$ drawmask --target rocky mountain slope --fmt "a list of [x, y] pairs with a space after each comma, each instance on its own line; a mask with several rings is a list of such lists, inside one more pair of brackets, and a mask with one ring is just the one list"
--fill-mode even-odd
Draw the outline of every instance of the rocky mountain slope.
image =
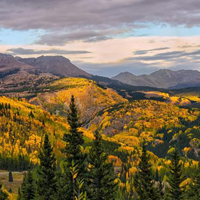
[[191, 87], [195, 87], [200, 85], [200, 72], [196, 70], [183, 70], [175, 71], [164, 69], [155, 72], [149, 75], [144, 75], [136, 76], [128, 72], [121, 73], [114, 77], [112, 79], [120, 81], [124, 83], [136, 86], [145, 86], [161, 88], [178, 88]]
[[76, 66], [70, 62], [70, 60], [62, 56], [40, 56], [42, 57], [34, 58], [18, 58], [18, 60], [27, 64], [36, 67], [34, 68], [43, 73], [50, 73], [57, 76], [68, 77], [73, 77], [84, 76], [88, 77], [91, 75], [86, 72], [80, 69]]

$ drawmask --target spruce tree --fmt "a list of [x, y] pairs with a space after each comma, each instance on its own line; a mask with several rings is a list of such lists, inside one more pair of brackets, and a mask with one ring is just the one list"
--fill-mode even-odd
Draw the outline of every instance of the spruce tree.
[[35, 199], [36, 194], [35, 185], [33, 177], [32, 172], [29, 170], [27, 174], [24, 177], [23, 182], [21, 188], [19, 188], [18, 193], [18, 200], [31, 200]]
[[184, 191], [180, 186], [181, 182], [185, 179], [184, 178], [182, 174], [182, 164], [180, 162], [180, 156], [177, 150], [178, 149], [175, 149], [172, 154], [171, 159], [171, 163], [169, 173], [170, 171], [169, 182], [169, 190], [167, 195], [169, 200], [180, 200], [184, 199]]
[[[78, 130], [80, 126], [78, 112], [75, 104], [75, 100], [73, 95], [72, 95], [68, 113], [68, 122], [70, 126], [70, 128], [69, 133], [64, 135], [64, 140], [66, 143], [65, 153], [66, 155], [66, 160], [65, 171], [63, 177], [61, 177], [59, 185], [59, 196], [60, 198], [60, 196], [66, 199], [71, 200], [75, 199], [75, 192], [79, 186], [78, 181], [85, 183], [85, 175], [86, 170], [85, 163], [85, 156], [81, 149], [84, 142], [83, 135], [83, 133]], [[73, 167], [73, 165], [76, 166], [77, 173], [76, 175], [76, 179], [74, 179], [71, 170]]]
[[92, 148], [90, 150], [88, 158], [89, 162], [89, 184], [88, 186], [90, 190], [89, 194], [89, 198], [92, 200], [110, 200], [115, 199], [116, 187], [116, 183], [113, 181], [115, 180], [113, 164], [108, 162], [108, 156], [104, 151], [102, 141], [102, 137], [98, 131], [96, 131], [95, 134], [95, 138], [93, 142]]
[[150, 163], [150, 157], [147, 153], [145, 143], [143, 143], [142, 148], [142, 154], [140, 157], [140, 162], [138, 168], [139, 168], [135, 178], [134, 183], [135, 189], [137, 193], [139, 199], [144, 200], [158, 200], [160, 199], [159, 195], [158, 188], [155, 187], [155, 182], [153, 178], [152, 167]]
[[46, 133], [45, 137], [44, 144], [39, 156], [40, 160], [40, 163], [38, 171], [38, 178], [37, 187], [38, 195], [39, 195], [38, 199], [45, 200], [54, 200], [57, 190], [56, 168], [56, 160], [53, 152], [53, 148], [52, 148], [48, 137]]
[[0, 182], [0, 200], [4, 200], [8, 199], [8, 194], [2, 190], [2, 184]]
[[81, 167], [83, 159], [84, 159], [83, 153], [81, 151], [81, 146], [83, 145], [84, 141], [83, 137], [83, 133], [78, 130], [78, 129], [80, 126], [77, 108], [76, 108], [74, 96], [72, 95], [71, 99], [70, 108], [68, 112], [68, 122], [70, 126], [69, 134], [65, 134], [64, 137], [65, 142], [66, 140], [66, 146], [65, 150], [67, 157], [67, 162], [70, 166], [73, 160], [74, 164], [75, 162], [75, 165], [79, 165]]
[[13, 182], [13, 178], [12, 173], [13, 172], [9, 171], [9, 182]]

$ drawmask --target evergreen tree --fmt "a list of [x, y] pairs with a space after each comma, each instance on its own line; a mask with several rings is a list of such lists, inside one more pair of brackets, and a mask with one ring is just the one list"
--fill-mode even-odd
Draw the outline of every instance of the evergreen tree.
[[139, 199], [144, 200], [156, 200], [160, 199], [159, 195], [158, 188], [155, 187], [155, 182], [153, 179], [152, 169], [151, 166], [150, 161], [150, 157], [147, 153], [145, 143], [143, 143], [142, 148], [142, 154], [140, 157], [140, 162], [138, 167], [139, 169], [137, 173], [134, 181], [135, 189], [137, 193]]
[[8, 199], [8, 194], [2, 190], [2, 184], [0, 182], [0, 200], [4, 200]]
[[70, 126], [69, 134], [65, 134], [64, 139], [66, 142], [66, 146], [65, 150], [67, 157], [67, 161], [71, 166], [72, 161], [76, 164], [74, 165], [78, 165], [81, 167], [82, 162], [84, 158], [84, 156], [81, 150], [81, 146], [83, 145], [84, 141], [83, 137], [83, 133], [78, 130], [78, 129], [80, 126], [77, 108], [76, 108], [74, 96], [72, 95], [71, 99], [70, 108], [68, 112], [68, 122]]
[[180, 162], [180, 156], [177, 150], [178, 149], [175, 149], [172, 154], [171, 161], [170, 169], [169, 183], [169, 190], [167, 195], [169, 200], [180, 200], [184, 199], [184, 191], [180, 186], [181, 182], [185, 179], [184, 178], [182, 174], [182, 164]]
[[52, 148], [47, 135], [45, 135], [45, 138], [43, 148], [39, 156], [40, 160], [40, 164], [38, 172], [38, 178], [37, 187], [38, 195], [39, 195], [38, 199], [45, 200], [54, 200], [57, 190], [56, 170], [56, 160], [53, 152], [53, 148]]
[[36, 194], [35, 185], [33, 177], [32, 172], [29, 170], [27, 174], [24, 177], [23, 182], [21, 188], [19, 188], [18, 193], [18, 200], [33, 200], [35, 198]]
[[88, 159], [90, 164], [89, 171], [89, 190], [90, 188], [89, 196], [91, 200], [110, 200], [115, 199], [116, 189], [116, 183], [113, 181], [115, 180], [113, 164], [108, 162], [108, 156], [104, 151], [102, 143], [102, 137], [98, 131], [96, 131], [95, 134], [95, 138], [93, 142], [92, 148], [90, 150]]
[[12, 173], [13, 172], [9, 171], [9, 182], [13, 182], [13, 178]]
[[[61, 177], [59, 185], [59, 193], [58, 191], [59, 196], [69, 200], [71, 200], [75, 199], [74, 189], [75, 190], [77, 190], [78, 184], [77, 180], [81, 181], [80, 180], [84, 183], [85, 183], [84, 177], [86, 176], [85, 171], [86, 173], [85, 160], [85, 156], [81, 149], [84, 142], [83, 135], [83, 133], [78, 130], [80, 126], [77, 108], [76, 108], [74, 96], [72, 95], [71, 99], [70, 108], [68, 112], [68, 122], [70, 126], [70, 128], [69, 133], [64, 135], [64, 140], [66, 143], [65, 154], [66, 152], [66, 160], [65, 171], [63, 177]], [[77, 173], [76, 175], [76, 179], [74, 179], [72, 174], [70, 170], [72, 169], [73, 165], [76, 166]], [[81, 187], [84, 188], [84, 186]]]

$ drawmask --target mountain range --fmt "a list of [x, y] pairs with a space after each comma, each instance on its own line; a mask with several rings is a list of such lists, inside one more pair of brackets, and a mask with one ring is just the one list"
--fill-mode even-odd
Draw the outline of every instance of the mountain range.
[[143, 89], [147, 89], [143, 87], [159, 88], [170, 89], [175, 89], [191, 87], [200, 87], [200, 72], [196, 70], [184, 70], [174, 71], [167, 69], [162, 69], [148, 75], [143, 75], [137, 76], [130, 73], [126, 72], [121, 73], [114, 77], [110, 78], [98, 76], [95, 76], [84, 71], [73, 64], [72, 64], [70, 60], [62, 56], [41, 56], [37, 58], [27, 58], [15, 57], [11, 55], [0, 54], [0, 90], [10, 90], [24, 88], [24, 86], [32, 88], [39, 85], [44, 85], [50, 81], [57, 79], [61, 77], [82, 77], [96, 81], [100, 85], [108, 87], [124, 89], [125, 88], [129, 88], [132, 90], [139, 90], [138, 86], [143, 86], [142, 90]]
[[137, 76], [130, 73], [129, 72], [125, 72], [121, 73], [114, 77], [111, 78], [130, 85], [139, 86], [146, 86], [159, 88], [172, 89], [200, 86], [200, 72], [196, 70], [184, 70], [174, 71], [167, 69], [162, 69], [148, 75], [143, 75]]

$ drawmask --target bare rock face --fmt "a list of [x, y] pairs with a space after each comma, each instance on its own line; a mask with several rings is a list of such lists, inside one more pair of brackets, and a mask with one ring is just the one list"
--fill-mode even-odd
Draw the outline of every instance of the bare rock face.
[[25, 63], [35, 67], [38, 70], [44, 73], [50, 73], [54, 75], [66, 77], [74, 77], [83, 76], [90, 77], [91, 75], [84, 71], [80, 69], [76, 66], [71, 63], [70, 60], [62, 56], [40, 56], [42, 57], [34, 58], [26, 58], [24, 59], [20, 58], [19, 60]]
[[200, 86], [200, 72], [196, 70], [184, 70], [174, 71], [166, 69], [164, 69], [155, 72], [149, 75], [144, 75], [136, 76], [132, 74], [127, 72], [121, 73], [111, 79], [117, 80], [130, 85], [139, 86], [145, 86], [161, 88], [180, 88], [189, 87]]

